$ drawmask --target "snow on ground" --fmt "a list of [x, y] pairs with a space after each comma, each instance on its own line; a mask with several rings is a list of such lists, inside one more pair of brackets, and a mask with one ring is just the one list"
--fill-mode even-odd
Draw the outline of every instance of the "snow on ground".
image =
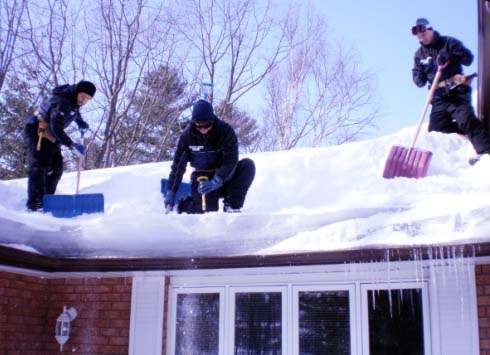
[[[422, 133], [416, 146], [434, 153], [426, 179], [383, 179], [382, 174], [389, 149], [394, 145], [410, 146], [416, 127], [411, 127], [392, 135], [372, 140], [331, 147], [252, 154], [248, 156], [256, 162], [257, 174], [241, 214], [210, 213], [203, 215], [165, 214], [159, 179], [168, 177], [170, 162], [164, 162], [82, 172], [80, 193], [104, 193], [106, 213], [90, 214], [68, 219], [55, 218], [48, 214], [25, 212], [26, 192], [26, 179], [0, 181], [0, 244], [48, 255], [62, 257], [154, 257], [179, 256], [221, 256], [334, 250], [380, 246], [401, 246], [427, 244], [466, 243], [490, 239], [490, 157], [484, 157], [476, 166], [469, 166], [466, 159], [475, 153], [468, 140], [461, 136], [436, 133]], [[58, 188], [59, 194], [74, 194], [77, 173], [65, 173]], [[184, 180], [189, 179], [189, 167]]]

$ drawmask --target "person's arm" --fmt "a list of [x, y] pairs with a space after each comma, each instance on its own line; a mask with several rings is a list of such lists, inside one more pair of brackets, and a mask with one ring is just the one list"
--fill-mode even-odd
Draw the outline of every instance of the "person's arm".
[[474, 57], [471, 51], [464, 46], [462, 42], [454, 38], [449, 38], [447, 45], [447, 51], [450, 60], [456, 64], [460, 64], [466, 66], [468, 66], [472, 64]]
[[222, 143], [223, 161], [221, 165], [218, 169], [216, 173], [222, 180], [224, 183], [231, 178], [236, 168], [238, 161], [238, 142], [236, 134], [231, 126], [227, 125], [224, 131], [222, 139]]
[[50, 106], [49, 115], [49, 120], [50, 128], [51, 132], [60, 143], [66, 146], [72, 148], [73, 142], [69, 136], [65, 133], [64, 128], [64, 113], [61, 109], [61, 106], [59, 102], [54, 101]]
[[424, 66], [421, 62], [422, 58], [421, 59], [420, 51], [416, 51], [413, 62], [412, 75], [413, 81], [417, 87], [422, 87], [426, 85], [428, 81], [427, 70], [427, 65]]
[[187, 147], [187, 136], [184, 132], [179, 139], [172, 163], [167, 185], [167, 190], [176, 193], [181, 183], [184, 173], [185, 173], [187, 164], [189, 160], [188, 156]]
[[78, 128], [81, 132], [85, 132], [88, 131], [89, 127], [88, 123], [82, 119], [81, 114], [77, 111], [75, 115], [75, 121], [78, 127]]

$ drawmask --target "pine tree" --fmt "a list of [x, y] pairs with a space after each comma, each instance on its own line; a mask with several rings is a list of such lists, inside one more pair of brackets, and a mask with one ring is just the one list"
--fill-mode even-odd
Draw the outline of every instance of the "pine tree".
[[178, 119], [181, 112], [192, 104], [192, 100], [186, 94], [187, 83], [181, 76], [176, 68], [161, 66], [156, 70], [147, 74], [143, 79], [143, 83], [140, 90], [136, 93], [131, 110], [124, 119], [122, 126], [118, 133], [117, 139], [120, 147], [117, 161], [117, 165], [126, 165], [167, 160], [171, 160], [180, 132]]
[[36, 99], [36, 95], [31, 93], [29, 85], [25, 82], [18, 78], [11, 78], [7, 83], [7, 88], [2, 92], [2, 96], [0, 102], [0, 139], [1, 143], [0, 148], [0, 179], [11, 179], [25, 177], [27, 173], [26, 148], [24, 141], [24, 129], [27, 117], [32, 111], [32, 104]]

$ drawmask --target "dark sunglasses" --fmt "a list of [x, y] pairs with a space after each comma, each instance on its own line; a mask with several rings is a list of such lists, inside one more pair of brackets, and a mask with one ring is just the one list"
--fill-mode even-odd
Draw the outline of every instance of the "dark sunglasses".
[[213, 123], [211, 122], [213, 121], [209, 121], [209, 122], [198, 123], [194, 123], [194, 126], [198, 129], [207, 129], [211, 127]]
[[415, 35], [420, 32], [421, 33], [425, 32], [427, 29], [425, 25], [416, 25], [412, 27], [411, 31], [413, 35]]

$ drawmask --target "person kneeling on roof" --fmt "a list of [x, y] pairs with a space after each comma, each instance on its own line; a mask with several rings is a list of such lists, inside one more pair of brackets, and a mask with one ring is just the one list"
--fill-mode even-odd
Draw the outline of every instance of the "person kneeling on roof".
[[[193, 106], [191, 123], [182, 133], [175, 152], [169, 176], [165, 198], [165, 205], [167, 209], [173, 209], [175, 202], [175, 197], [183, 177], [188, 161], [194, 169], [191, 175], [191, 184], [192, 196], [179, 200], [178, 212], [195, 213], [202, 213], [212, 211], [218, 211], [218, 198], [223, 198], [223, 211], [228, 212], [239, 212], [243, 206], [245, 198], [255, 176], [255, 163], [249, 158], [239, 159], [237, 136], [233, 128], [227, 123], [219, 119], [214, 113], [212, 105], [207, 100], [199, 100]], [[203, 197], [205, 201], [205, 212], [203, 208]]]

